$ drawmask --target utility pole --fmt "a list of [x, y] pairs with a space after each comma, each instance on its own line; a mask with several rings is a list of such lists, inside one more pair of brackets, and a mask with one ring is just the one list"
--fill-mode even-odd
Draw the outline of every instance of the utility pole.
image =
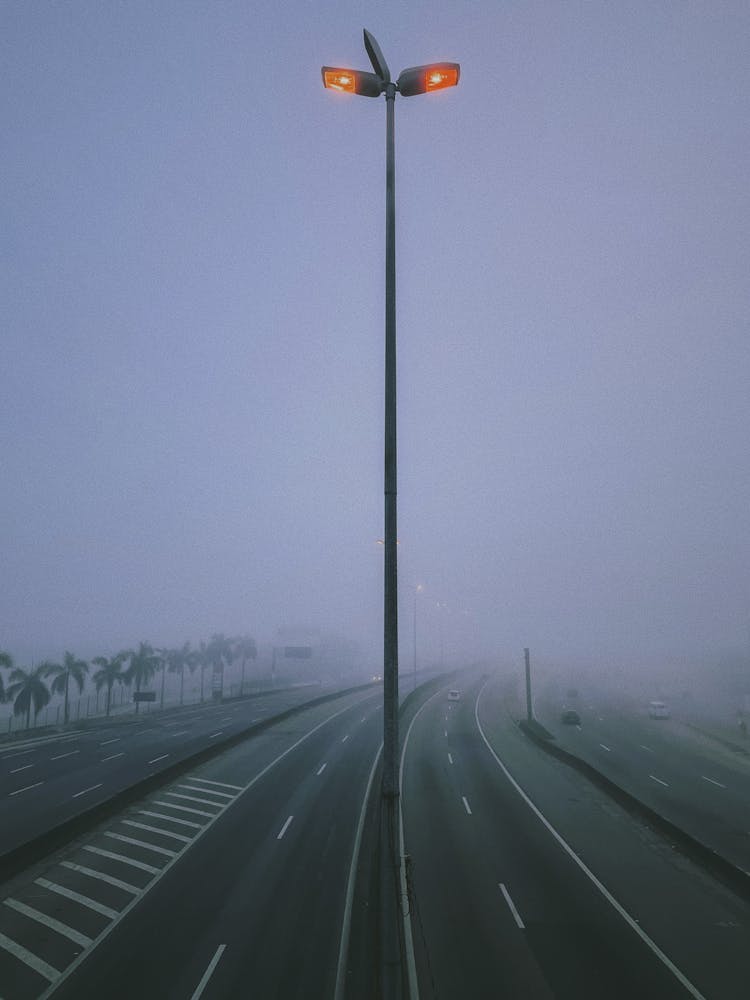
[[530, 658], [530, 653], [529, 648], [524, 648], [525, 664], [526, 690], [527, 714], [527, 721], [530, 723], [533, 719], [531, 692]]

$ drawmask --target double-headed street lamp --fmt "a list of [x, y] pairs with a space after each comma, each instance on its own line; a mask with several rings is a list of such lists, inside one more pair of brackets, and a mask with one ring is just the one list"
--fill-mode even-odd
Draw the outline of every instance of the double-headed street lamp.
[[383, 796], [395, 799], [399, 791], [397, 759], [398, 755], [398, 659], [396, 498], [397, 494], [396, 379], [395, 245], [394, 107], [396, 92], [405, 97], [439, 90], [457, 85], [461, 69], [457, 63], [436, 63], [404, 70], [394, 83], [379, 45], [373, 36], [365, 29], [364, 44], [374, 73], [345, 68], [323, 66], [322, 71], [323, 83], [326, 88], [368, 97], [386, 96], [386, 228], [385, 269], [385, 555], [384, 582], [384, 713]]

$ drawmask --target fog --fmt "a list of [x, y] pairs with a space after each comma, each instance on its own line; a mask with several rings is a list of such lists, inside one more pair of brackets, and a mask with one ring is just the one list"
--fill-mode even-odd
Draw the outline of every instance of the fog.
[[437, 59], [462, 63], [458, 89], [396, 102], [399, 467], [400, 658], [411, 668], [415, 630], [419, 665], [521, 664], [524, 645], [546, 671], [633, 680], [738, 676], [750, 655], [748, 393], [750, 73], [747, 3], [302, 3], [67, 5], [11, 2], [0, 13], [2, 148], [0, 515], [0, 645], [22, 666], [72, 650], [85, 659], [135, 645], [196, 643], [216, 632], [253, 635], [267, 651], [281, 628], [305, 627], [357, 644], [359, 666], [375, 671], [382, 655], [384, 104], [324, 91], [321, 64], [368, 68], [361, 28], [374, 33], [394, 71]]

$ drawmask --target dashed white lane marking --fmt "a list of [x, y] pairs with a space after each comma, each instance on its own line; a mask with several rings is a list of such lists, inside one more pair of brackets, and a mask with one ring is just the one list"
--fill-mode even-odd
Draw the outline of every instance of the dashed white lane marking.
[[44, 878], [36, 878], [35, 883], [55, 893], [80, 904], [110, 919], [114, 919], [118, 915], [118, 911], [104, 905], [90, 898]]
[[654, 753], [653, 749], [645, 745], [641, 744], [638, 744], [640, 748], [646, 750], [647, 752]]
[[444, 735], [447, 739], [448, 734], [446, 729], [444, 732]]
[[454, 763], [453, 758], [451, 753], [448, 753], [448, 757], [449, 763], [452, 765]]
[[102, 787], [103, 782], [89, 787], [76, 793], [72, 796], [73, 798], [78, 797], [96, 789]]
[[95, 854], [114, 860], [121, 862], [152, 874], [157, 874], [161, 871], [159, 868], [136, 860], [124, 855], [99, 848], [92, 845], [84, 845], [83, 849]]
[[211, 735], [208, 737], [212, 739], [220, 735], [222, 735], [223, 731], [219, 731]]
[[53, 982], [60, 977], [61, 973], [56, 969], [42, 960], [22, 946], [5, 935], [0, 932], [0, 946], [49, 981]]
[[191, 776], [190, 780], [232, 789], [238, 791], [243, 791], [243, 786], [207, 779]]
[[36, 787], [44, 783], [41, 781], [14, 791], [8, 794], [11, 796], [13, 796]]
[[170, 822], [196, 829], [202, 829], [202, 824], [172, 816], [163, 813], [159, 813], [147, 810], [141, 810], [138, 812], [142, 815], [167, 820]]
[[94, 940], [62, 922], [39, 911], [34, 908], [13, 899], [4, 899], [4, 904], [31, 919], [51, 929], [84, 947], [89, 946]]
[[316, 773], [317, 777], [321, 775], [325, 769], [327, 765], [326, 761], [319, 769]]
[[359, 721], [363, 723], [365, 722], [367, 717], [365, 716]]
[[226, 947], [226, 944], [220, 944], [216, 951], [197, 987], [190, 1000], [199, 1000], [208, 982]]
[[706, 776], [701, 775], [704, 780], [711, 783], [726, 790], [727, 786], [717, 781]]
[[199, 792], [203, 794], [218, 796], [228, 800], [232, 800], [237, 796], [209, 788], [196, 787], [192, 785], [180, 784], [177, 787], [192, 791]]
[[653, 775], [649, 774], [649, 778], [662, 785], [666, 787], [669, 787], [667, 782], [666, 782], [659, 778]]
[[285, 822], [277, 836], [277, 840], [282, 839], [293, 819], [291, 814]]
[[511, 897], [503, 883], [499, 883], [499, 886], [509, 908], [517, 925], [522, 931], [526, 928]]
[[29, 764], [18, 768], [13, 769], [8, 773], [12, 774], [19, 773], [19, 772], [30, 768], [36, 766], [33, 764]]
[[462, 796], [463, 803], [465, 807], [467, 814], [472, 815], [472, 811], [467, 800], [465, 796]]
[[184, 843], [192, 843], [193, 838], [165, 829], [161, 827], [157, 827], [132, 820], [124, 819], [123, 824], [139, 829], [156, 833], [162, 836], [169, 837], [180, 841]]
[[104, 882], [114, 886], [135, 895], [139, 895], [143, 890], [122, 880], [116, 878], [107, 874], [76, 863], [65, 860], [59, 863], [65, 867], [77, 872]]
[[611, 752], [611, 748], [601, 743], [598, 745], [603, 749], [608, 752]]
[[119, 752], [119, 753], [107, 756], [108, 757], [103, 758], [101, 762], [105, 762], [121, 757], [125, 755], [124, 752]]
[[102, 747], [110, 744], [116, 742], [120, 741], [121, 738], [113, 738], [99, 743], [99, 746]]
[[50, 761], [54, 761], [68, 757], [75, 754], [80, 753], [80, 750], [74, 750], [68, 752], [64, 754], [58, 755], [50, 758]]
[[148, 761], [148, 765], [153, 764], [167, 758], [170, 754], [165, 754], [158, 757]]
[[109, 831], [105, 831], [103, 835], [134, 846], [140, 847], [171, 858], [176, 857], [179, 852], [170, 849], [159, 847], [148, 842]]
[[347, 741], [349, 737], [348, 733], [347, 735], [344, 736], [341, 741], [343, 743]]
[[33, 753], [37, 748], [35, 747], [30, 749], [20, 751], [16, 753], [10, 754], [0, 757], [0, 760], [4, 761]]
[[183, 730], [185, 731], [181, 731], [171, 734], [171, 738], [179, 737], [179, 736], [187, 734], [190, 730]]

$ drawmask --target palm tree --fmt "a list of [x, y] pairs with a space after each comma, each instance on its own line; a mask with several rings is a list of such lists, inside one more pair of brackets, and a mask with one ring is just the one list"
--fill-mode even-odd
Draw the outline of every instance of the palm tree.
[[200, 667], [201, 675], [201, 703], [204, 703], [204, 682], [205, 668], [209, 665], [208, 650], [205, 642], [201, 640], [199, 649], [194, 654], [196, 665]]
[[[0, 668], [4, 668], [9, 670], [13, 670], [13, 661], [11, 655], [5, 651], [0, 651]], [[6, 697], [2, 673], [0, 673], [0, 702], [5, 701]]]
[[72, 653], [66, 651], [62, 665], [48, 662], [43, 663], [40, 667], [43, 672], [42, 676], [55, 675], [50, 688], [53, 693], [64, 693], [64, 721], [67, 725], [69, 719], [69, 684], [72, 677], [78, 686], [80, 695], [83, 688], [88, 670], [88, 665], [85, 661], [76, 659]]
[[240, 695], [242, 695], [244, 690], [245, 672], [246, 663], [248, 659], [257, 659], [257, 649], [255, 640], [247, 635], [234, 640], [234, 648], [235, 654], [241, 656], [241, 676]]
[[123, 661], [129, 656], [126, 650], [109, 659], [103, 656], [94, 658], [92, 663], [102, 668], [93, 675], [93, 680], [98, 693], [103, 686], [107, 688], [106, 711], [106, 717], [110, 716], [111, 697], [112, 689], [115, 682], [124, 683]]
[[220, 696], [223, 695], [223, 682], [224, 666], [232, 664], [234, 657], [234, 653], [232, 644], [223, 634], [213, 634], [209, 642], [206, 652], [207, 658], [213, 669], [212, 691], [216, 691], [216, 678], [219, 677], [221, 682], [220, 691]]
[[[124, 675], [128, 683], [135, 682], [135, 692], [139, 693], [142, 685], [148, 683], [152, 678], [159, 664], [159, 659], [151, 645], [146, 642], [141, 642], [138, 651], [129, 653], [130, 663]], [[136, 714], [138, 714], [140, 701], [136, 700]]]
[[32, 704], [34, 708], [35, 718], [44, 707], [50, 702], [51, 694], [43, 679], [46, 675], [46, 667], [44, 663], [27, 671], [20, 668], [14, 668], [11, 672], [9, 678], [10, 682], [6, 694], [7, 699], [14, 701], [13, 708], [14, 716], [26, 715], [26, 729], [30, 728], [30, 719]]
[[191, 674], [197, 665], [197, 660], [195, 655], [190, 648], [190, 642], [185, 642], [181, 648], [177, 648], [166, 651], [167, 667], [170, 673], [180, 673], [180, 705], [183, 705], [184, 683], [184, 675], [185, 667], [189, 667]]

